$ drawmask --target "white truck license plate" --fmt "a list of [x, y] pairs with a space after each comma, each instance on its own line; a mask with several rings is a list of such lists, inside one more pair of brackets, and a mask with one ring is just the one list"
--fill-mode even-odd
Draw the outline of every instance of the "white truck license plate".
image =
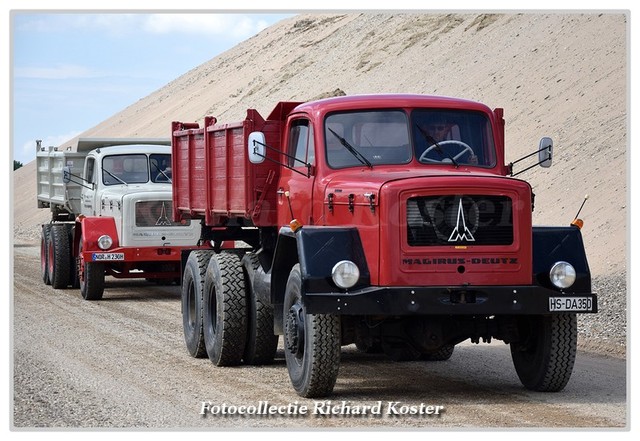
[[593, 303], [592, 298], [586, 297], [549, 297], [549, 311], [566, 311], [570, 312], [579, 311], [593, 311]]
[[124, 260], [124, 253], [93, 253], [92, 256], [92, 260], [95, 261], [120, 261]]

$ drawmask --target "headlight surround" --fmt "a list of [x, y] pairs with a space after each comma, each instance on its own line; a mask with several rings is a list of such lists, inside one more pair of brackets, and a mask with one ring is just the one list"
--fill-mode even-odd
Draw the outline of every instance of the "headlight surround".
[[342, 260], [335, 264], [331, 272], [333, 281], [339, 288], [346, 289], [353, 287], [358, 282], [360, 275], [359, 269], [355, 263], [349, 260]]
[[103, 250], [107, 250], [112, 246], [113, 242], [112, 238], [108, 235], [103, 235], [98, 238], [97, 243], [99, 248]]
[[571, 287], [574, 283], [576, 279], [576, 272], [574, 267], [569, 263], [565, 261], [559, 261], [554, 264], [550, 270], [549, 275], [551, 281], [554, 286], [561, 289], [565, 289]]

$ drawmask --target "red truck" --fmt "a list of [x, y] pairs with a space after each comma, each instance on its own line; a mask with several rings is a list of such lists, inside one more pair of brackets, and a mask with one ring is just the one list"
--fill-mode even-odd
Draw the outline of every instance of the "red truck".
[[[566, 226], [531, 226], [535, 199], [530, 184], [514, 177], [513, 163], [505, 164], [503, 108], [493, 110], [480, 103], [455, 98], [402, 94], [335, 97], [306, 103], [280, 102], [266, 119], [250, 108], [244, 121], [224, 125], [207, 116], [203, 124], [172, 122], [173, 221], [201, 220], [203, 241], [244, 243], [235, 250], [183, 252], [182, 303], [183, 326], [188, 352], [195, 357], [207, 357], [217, 366], [266, 364], [274, 360], [280, 334], [291, 384], [301, 397], [321, 397], [332, 393], [338, 374], [342, 346], [355, 344], [359, 350], [383, 352], [394, 360], [448, 360], [456, 345], [468, 339], [476, 343], [499, 339], [510, 345], [514, 367], [525, 388], [538, 391], [561, 391], [571, 377], [576, 353], [577, 313], [597, 313], [597, 297], [591, 290], [591, 278], [578, 219]], [[551, 166], [553, 142], [543, 137], [537, 151], [537, 165]]]

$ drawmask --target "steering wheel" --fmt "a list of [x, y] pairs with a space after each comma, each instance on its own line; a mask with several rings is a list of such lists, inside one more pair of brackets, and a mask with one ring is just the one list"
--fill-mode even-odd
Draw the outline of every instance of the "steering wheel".
[[450, 145], [457, 145], [463, 149], [457, 154], [453, 156], [453, 160], [457, 160], [461, 157], [467, 152], [471, 155], [475, 155], [473, 149], [467, 144], [461, 141], [455, 140], [446, 140], [430, 146], [421, 154], [419, 158], [419, 162], [427, 162], [436, 163], [449, 162], [450, 160], [449, 158], [443, 157], [442, 160], [438, 160], [427, 158], [427, 154], [439, 146]]

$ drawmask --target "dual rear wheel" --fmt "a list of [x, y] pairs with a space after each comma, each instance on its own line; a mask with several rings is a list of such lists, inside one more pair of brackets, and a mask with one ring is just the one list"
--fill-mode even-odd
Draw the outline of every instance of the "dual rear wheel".
[[56, 289], [61, 289], [77, 285], [77, 274], [75, 262], [72, 251], [73, 225], [64, 223], [58, 223], [56, 224], [48, 224], [42, 225], [41, 234], [40, 252], [41, 260], [41, 276], [44, 283], [51, 286]]
[[273, 361], [277, 349], [278, 337], [273, 331], [273, 308], [268, 304], [264, 303], [257, 297], [251, 281], [258, 264], [256, 256], [250, 253], [242, 257], [238, 253], [226, 251], [219, 253], [209, 250], [197, 250], [190, 253], [185, 268], [182, 287], [182, 309], [184, 334], [188, 352], [195, 357], [207, 356], [216, 366], [231, 366], [243, 363], [252, 365], [267, 364]]
[[[220, 253], [198, 250], [190, 253], [185, 268], [182, 286], [182, 309], [184, 336], [188, 352], [193, 357], [207, 357], [217, 366], [233, 366], [241, 364], [259, 365], [271, 363], [277, 350], [278, 336], [273, 333], [274, 315], [271, 305], [262, 301], [252, 285], [253, 277], [259, 266], [256, 254], [249, 253], [242, 257], [234, 252], [224, 251]], [[302, 300], [300, 266], [295, 264], [289, 276], [283, 305], [285, 358], [290, 378], [297, 393], [304, 397], [319, 397], [329, 395], [332, 391], [338, 375], [341, 340], [339, 316], [307, 314]]]

